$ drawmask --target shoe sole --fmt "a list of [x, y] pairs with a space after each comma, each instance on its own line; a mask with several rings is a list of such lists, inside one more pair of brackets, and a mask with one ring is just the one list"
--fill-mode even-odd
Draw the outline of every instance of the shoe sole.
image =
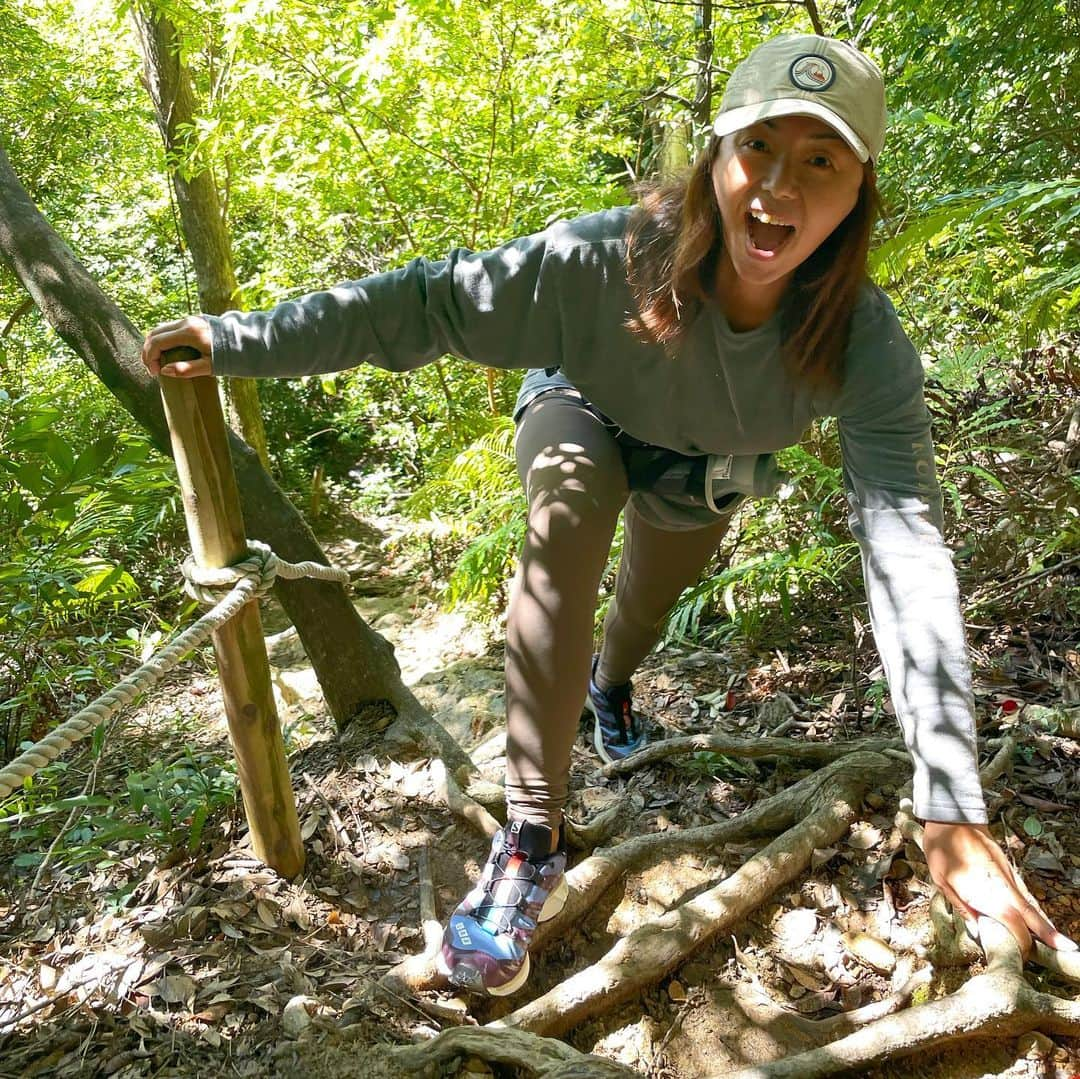
[[[520, 969], [511, 980], [497, 987], [484, 987], [480, 990], [473, 990], [490, 996], [499, 997], [512, 995], [521, 989], [528, 979], [531, 969], [531, 959], [527, 952]], [[568, 899], [569, 890], [564, 876], [554, 891], [547, 897], [538, 917], [538, 924], [548, 921], [560, 914]], [[437, 969], [453, 982], [452, 972], [447, 968], [440, 951], [436, 961]]]

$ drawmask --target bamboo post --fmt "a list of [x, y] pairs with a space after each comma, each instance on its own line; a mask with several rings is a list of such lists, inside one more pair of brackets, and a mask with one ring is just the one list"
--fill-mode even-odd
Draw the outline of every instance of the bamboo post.
[[[293, 878], [303, 869], [304, 855], [297, 814], [273, 693], [258, 605], [252, 601], [213, 634], [224, 702], [254, 854], [285, 877]], [[164, 378], [159, 379], [181, 489], [189, 538], [195, 562], [201, 568], [224, 568], [246, 556], [245, 530], [216, 379], [210, 376], [190, 379]], [[166, 356], [179, 361], [189, 349], [173, 349]]]

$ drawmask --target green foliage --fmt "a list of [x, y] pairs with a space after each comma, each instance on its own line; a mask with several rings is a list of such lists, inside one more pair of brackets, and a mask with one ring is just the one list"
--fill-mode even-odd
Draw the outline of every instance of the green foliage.
[[872, 256], [872, 269], [885, 282], [903, 283], [909, 275], [926, 271], [931, 264], [938, 279], [947, 274], [962, 289], [962, 312], [980, 324], [1010, 322], [1022, 327], [1023, 338], [1030, 339], [1039, 331], [1060, 330], [1071, 320], [1080, 302], [1080, 265], [1075, 256], [1080, 250], [1080, 180], [1057, 180], [1011, 183], [997, 188], [955, 192], [924, 204], [915, 220], [878, 247]]
[[[927, 395], [941, 422], [936, 423], [940, 478], [958, 547], [958, 559], [975, 580], [1036, 573], [1080, 551], [1080, 478], [1056, 460], [1047, 433], [1062, 423], [1069, 400], [1056, 387], [1074, 382], [1077, 362], [1070, 348], [1051, 347], [1004, 361], [975, 352], [931, 368]], [[1067, 591], [1054, 597], [1066, 610], [1078, 599]]]
[[465, 602], [483, 607], [497, 597], [505, 602], [505, 588], [525, 535], [525, 500], [517, 478], [513, 446], [514, 424], [508, 417], [493, 417], [489, 431], [459, 453], [432, 479], [419, 488], [402, 507], [414, 517], [445, 521], [442, 538], [461, 553], [451, 573], [445, 596], [450, 606]]
[[234, 761], [205, 754], [196, 755], [188, 748], [180, 758], [169, 763], [155, 762], [146, 772], [129, 774], [126, 781], [131, 813], [149, 818], [157, 831], [157, 844], [168, 847], [183, 845], [191, 852], [199, 845], [204, 827], [210, 815], [220, 808], [234, 805], [237, 786]]
[[728, 757], [716, 752], [704, 751], [694, 753], [680, 765], [680, 770], [691, 776], [701, 779], [739, 781], [757, 778], [758, 774], [755, 764], [751, 761]]
[[88, 864], [99, 868], [117, 863], [135, 852], [151, 854], [179, 849], [192, 854], [199, 847], [207, 821], [218, 811], [235, 805], [237, 782], [234, 763], [213, 753], [185, 751], [171, 761], [155, 761], [147, 770], [128, 774], [124, 792], [58, 797], [58, 782], [68, 767], [64, 761], [55, 762], [26, 781], [23, 788], [0, 805], [0, 832], [21, 850], [13, 859], [15, 867], [32, 868], [39, 864], [58, 835], [58, 826], [70, 820], [70, 827], [62, 831], [51, 856], [59, 866], [73, 867]]
[[0, 586], [5, 600], [0, 607], [0, 687], [0, 751], [8, 756], [28, 733], [38, 738], [75, 701], [86, 698], [100, 682], [112, 682], [111, 672], [130, 652], [129, 628], [154, 615], [135, 578], [145, 570], [152, 581], [157, 571], [155, 537], [172, 511], [174, 479], [164, 465], [151, 459], [149, 444], [141, 437], [109, 432], [83, 442], [68, 426], [69, 416], [38, 394], [12, 399], [0, 389], [0, 550]]

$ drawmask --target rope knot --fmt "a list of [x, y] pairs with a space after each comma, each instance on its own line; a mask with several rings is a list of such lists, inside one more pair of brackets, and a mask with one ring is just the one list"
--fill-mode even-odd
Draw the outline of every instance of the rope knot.
[[245, 582], [252, 582], [251, 598], [260, 597], [270, 591], [276, 579], [281, 563], [277, 556], [267, 544], [253, 540], [247, 540], [248, 554], [231, 566], [218, 568], [204, 568], [197, 565], [192, 554], [186, 557], [181, 566], [181, 572], [185, 580], [185, 592], [194, 599], [207, 606], [215, 606], [230, 591]]

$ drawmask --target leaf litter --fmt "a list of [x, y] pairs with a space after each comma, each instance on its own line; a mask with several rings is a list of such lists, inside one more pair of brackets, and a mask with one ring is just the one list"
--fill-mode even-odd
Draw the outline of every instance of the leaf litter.
[[[337, 738], [328, 719], [311, 712], [312, 738], [291, 760], [307, 866], [297, 881], [286, 881], [252, 857], [235, 811], [212, 818], [196, 855], [154, 860], [134, 853], [98, 869], [58, 869], [35, 898], [26, 896], [26, 876], [4, 879], [0, 921], [0, 1074], [128, 1076], [218, 1074], [392, 1075], [383, 1046], [429, 1034], [445, 1022], [488, 1022], [510, 1005], [442, 994], [413, 1004], [383, 1000], [344, 1032], [337, 1025], [347, 1005], [392, 964], [422, 948], [416, 851], [430, 846], [439, 916], [444, 917], [480, 867], [487, 845], [428, 798], [424, 763], [380, 760], [378, 741], [352, 730]], [[675, 978], [612, 1015], [574, 1031], [570, 1040], [651, 1074], [690, 1079], [703, 1055], [716, 1066], [736, 1058], [728, 1047], [742, 1043], [763, 1060], [790, 1050], [798, 1041], [764, 1037], [751, 1015], [823, 1019], [888, 996], [907, 977], [927, 944], [929, 889], [921, 860], [896, 832], [890, 814], [892, 792], [885, 792], [841, 843], [813, 853], [810, 872], [737, 926], [733, 936], [681, 967]], [[765, 657], [670, 648], [650, 658], [637, 683], [641, 705], [674, 735], [718, 728], [745, 735], [766, 734], [783, 722], [805, 737], [828, 739], [869, 722], [850, 693], [832, 688], [821, 697], [822, 674], [793, 651]], [[1080, 752], [1074, 743], [1046, 731], [991, 792], [991, 811], [1004, 817], [1010, 854], [1022, 865], [1033, 893], [1065, 932], [1080, 933], [1080, 846], [1075, 783]], [[725, 820], [808, 772], [790, 763], [703, 761], [662, 763], [641, 773], [618, 837]], [[758, 845], [745, 843], [716, 851], [713, 858], [682, 857], [630, 875], [621, 898], [604, 903], [565, 941], [553, 942], [534, 962], [537, 984], [545, 985], [605, 952], [614, 931], [625, 932], [735, 868]], [[103, 769], [121, 783], [126, 770], [162, 754], [163, 716], [180, 708], [213, 719], [215, 694], [201, 677], [178, 675], [145, 707], [143, 726], [122, 748], [107, 745]], [[584, 820], [611, 800], [611, 784], [596, 781], [591, 756], [578, 745], [574, 752], [573, 814]], [[1012, 674], [1023, 682], [1023, 665], [1049, 662], [1028, 636]], [[979, 700], [1018, 688], [976, 677]], [[985, 652], [1008, 650], [1008, 638], [981, 642]], [[881, 1077], [924, 1074], [895, 1065]], [[499, 755], [484, 765], [490, 778], [499, 778]], [[1010, 722], [1019, 710], [987, 713]], [[476, 661], [497, 666], [496, 652]]]

